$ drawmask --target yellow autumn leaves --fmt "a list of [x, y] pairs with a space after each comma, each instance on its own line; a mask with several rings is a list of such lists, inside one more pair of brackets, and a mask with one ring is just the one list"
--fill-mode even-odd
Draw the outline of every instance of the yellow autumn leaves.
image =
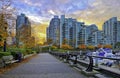
[[6, 20], [5, 19], [4, 14], [0, 14], [0, 46], [3, 46], [4, 45], [4, 41], [7, 37], [8, 36], [7, 29], [8, 25]]

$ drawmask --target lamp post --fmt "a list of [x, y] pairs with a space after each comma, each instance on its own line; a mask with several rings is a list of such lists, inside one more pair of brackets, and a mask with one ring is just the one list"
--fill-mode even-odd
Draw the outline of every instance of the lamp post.
[[7, 31], [7, 25], [8, 25], [6, 21], [4, 25], [6, 26], [4, 27], [6, 38], [5, 36], [4, 42], [3, 51], [6, 52], [6, 47], [7, 43], [6, 43]]
[[4, 41], [3, 51], [6, 52], [6, 46], [7, 42], [6, 44], [6, 38]]

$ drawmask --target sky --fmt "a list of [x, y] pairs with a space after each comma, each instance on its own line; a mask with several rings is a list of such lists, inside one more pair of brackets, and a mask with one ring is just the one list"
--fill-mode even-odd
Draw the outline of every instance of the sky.
[[[118, 17], [118, 21], [120, 18], [120, 0], [13, 0], [13, 2], [12, 6], [16, 8], [18, 12], [18, 13], [22, 13], [26, 14], [27, 18], [28, 16], [30, 20], [31, 20], [34, 27], [33, 31], [39, 31], [36, 33], [34, 33], [39, 39], [40, 35], [39, 37], [40, 33], [42, 35], [41, 37], [45, 38], [46, 36], [46, 27], [49, 26], [49, 23], [52, 17], [54, 17], [54, 15], [59, 15], [57, 16], [64, 15], [69, 18], [73, 18], [76, 19], [81, 22], [85, 22], [86, 25], [95, 24], [97, 25], [100, 30], [102, 30], [102, 26], [104, 22], [112, 17]], [[44, 29], [44, 31], [40, 31], [39, 29]]]
[[68, 17], [71, 17], [77, 19], [79, 21], [85, 22], [87, 24], [96, 24], [100, 30], [101, 28], [102, 30], [102, 26], [103, 22], [107, 20], [112, 17], [118, 17], [119, 20], [120, 16], [120, 8], [119, 10], [120, 4], [120, 0], [13, 0], [13, 6], [17, 8], [19, 13], [24, 13], [33, 21], [37, 23], [43, 24], [44, 23], [48, 24], [51, 18], [55, 15], [60, 15], [58, 16], [65, 14], [67, 18]]

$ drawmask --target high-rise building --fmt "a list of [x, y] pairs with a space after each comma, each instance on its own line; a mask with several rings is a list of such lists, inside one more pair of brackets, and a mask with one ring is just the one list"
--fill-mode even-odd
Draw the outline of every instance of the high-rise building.
[[67, 26], [68, 28], [68, 37], [67, 41], [68, 39], [67, 43], [72, 46], [74, 46], [74, 31], [73, 24], [77, 21], [71, 18], [68, 18]]
[[58, 16], [53, 16], [55, 17], [51, 19], [49, 27], [47, 29], [47, 39], [51, 39], [52, 40], [52, 44], [54, 44], [59, 45], [60, 35], [59, 37], [60, 33], [59, 30], [60, 32], [60, 20]]
[[87, 45], [95, 45], [95, 38], [98, 38], [96, 37], [95, 36], [95, 32], [98, 31], [98, 27], [94, 24], [93, 24], [89, 26], [87, 26], [86, 30], [87, 32], [86, 33]]
[[120, 21], [117, 20], [117, 17], [110, 18], [110, 19], [105, 22], [104, 21], [103, 27], [103, 31], [99, 31], [97, 26], [94, 24], [87, 26], [82, 22], [78, 22], [76, 19], [70, 18], [65, 18], [65, 15], [61, 15], [61, 17], [55, 16], [50, 22], [50, 24], [48, 28], [47, 29], [47, 40], [48, 38], [52, 39], [53, 43], [57, 43], [58, 46], [59, 44], [60, 48], [62, 44], [66, 44], [70, 45], [75, 48], [76, 48], [80, 45], [82, 44], [87, 45], [92, 45], [96, 46], [100, 44], [104, 45], [109, 44], [115, 46], [116, 43], [119, 42], [120, 42]]
[[23, 46], [24, 45], [25, 46], [26, 45], [27, 47], [30, 41], [28, 40], [34, 40], [33, 36], [32, 38], [31, 35], [31, 24], [28, 18], [28, 17], [25, 16], [25, 14], [20, 14], [22, 15], [18, 15], [16, 21], [16, 42], [17, 46]]
[[76, 19], [68, 18], [66, 18], [65, 20], [65, 24], [64, 22], [62, 29], [63, 27], [62, 31], [63, 29], [63, 34], [62, 32], [63, 38], [63, 43], [64, 41], [65, 40], [67, 41], [64, 43], [71, 45], [73, 48], [75, 45], [75, 34], [76, 28], [75, 30], [76, 23]]
[[69, 42], [69, 32], [68, 19], [66, 17], [63, 25], [62, 28], [62, 38], [63, 42], [61, 43], [65, 44], [68, 44]]
[[[47, 29], [47, 39], [52, 39], [53, 43], [51, 44], [56, 44], [60, 46], [60, 48], [62, 44], [68, 44], [74, 47], [75, 43], [75, 31], [76, 23], [76, 19], [69, 18], [65, 18], [65, 15], [61, 15], [60, 19], [59, 20], [58, 16], [54, 16], [54, 17], [50, 22], [49, 27]], [[54, 24], [56, 21], [56, 25]]]
[[80, 33], [82, 32], [82, 27], [83, 29], [84, 23], [82, 22], [76, 22], [75, 29], [75, 47], [77, 48], [80, 44], [80, 37], [81, 37]]
[[113, 35], [114, 33], [113, 39], [116, 45], [117, 42], [120, 42], [120, 21], [118, 21], [113, 24], [115, 24], [114, 29]]
[[118, 21], [117, 24], [117, 42], [120, 42], [120, 21]]
[[[75, 48], [76, 48], [80, 45], [82, 44], [87, 45], [91, 44], [96, 45], [97, 43], [98, 41], [100, 44], [101, 34], [102, 33], [98, 32], [95, 31], [98, 31], [98, 30], [97, 26], [93, 24], [94, 25], [87, 26], [83, 23], [85, 22], [79, 22], [75, 19], [71, 18], [65, 18], [65, 15], [61, 15], [61, 16], [59, 19], [58, 16], [55, 16], [55, 17], [51, 19], [49, 26], [47, 29], [47, 40], [52, 39], [53, 42], [51, 43], [53, 44], [55, 43], [61, 47], [62, 44], [67, 44]], [[89, 37], [95, 38], [93, 39], [97, 40], [96, 44], [95, 43], [93, 44], [91, 39]], [[92, 34], [95, 32], [96, 32], [97, 35], [94, 35], [97, 37], [94, 37], [96, 38], [92, 37]], [[89, 42], [90, 41], [92, 42]]]
[[82, 26], [84, 23], [80, 22], [77, 22], [77, 20], [72, 18], [65, 18], [65, 17], [63, 14], [60, 19], [60, 29], [61, 27], [60, 32], [60, 46], [63, 44], [67, 44], [73, 47], [78, 47], [80, 42], [80, 38], [79, 40], [80, 35], [79, 34], [81, 30]]
[[63, 42], [63, 38], [62, 33], [63, 32], [62, 28], [65, 21], [65, 15], [61, 15], [60, 20], [60, 48]]
[[79, 40], [80, 38], [79, 43], [80, 41], [79, 45], [84, 44], [86, 45], [86, 26], [84, 25], [83, 24], [79, 33]]
[[103, 44], [102, 39], [103, 39], [103, 35], [102, 31], [96, 31], [92, 33], [91, 36], [91, 41], [90, 45], [92, 45], [96, 46], [100, 44], [101, 46]]
[[17, 16], [16, 25], [16, 29], [18, 29], [24, 25], [31, 25], [30, 21], [27, 19], [29, 18], [24, 15], [26, 14], [22, 14]]
[[[104, 38], [105, 38], [104, 41], [105, 39], [104, 44], [110, 44], [114, 47], [117, 42], [120, 42], [120, 33], [119, 35], [120, 31], [120, 24], [118, 20], [117, 21], [117, 17], [113, 17], [111, 18], [105, 22], [104, 22], [103, 26]], [[108, 41], [107, 42], [107, 40], [108, 40]]]

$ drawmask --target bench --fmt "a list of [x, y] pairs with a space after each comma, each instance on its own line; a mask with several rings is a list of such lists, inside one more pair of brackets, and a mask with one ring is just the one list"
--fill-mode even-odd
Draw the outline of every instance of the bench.
[[9, 64], [11, 64], [17, 62], [19, 60], [14, 60], [14, 57], [11, 55], [7, 56], [3, 56], [2, 59], [4, 63], [4, 67]]
[[5, 64], [7, 64], [11, 63], [12, 59], [13, 61], [13, 56], [11, 55], [9, 56], [3, 56], [2, 58]]
[[0, 59], [0, 68], [5, 66], [5, 65], [2, 59]]

